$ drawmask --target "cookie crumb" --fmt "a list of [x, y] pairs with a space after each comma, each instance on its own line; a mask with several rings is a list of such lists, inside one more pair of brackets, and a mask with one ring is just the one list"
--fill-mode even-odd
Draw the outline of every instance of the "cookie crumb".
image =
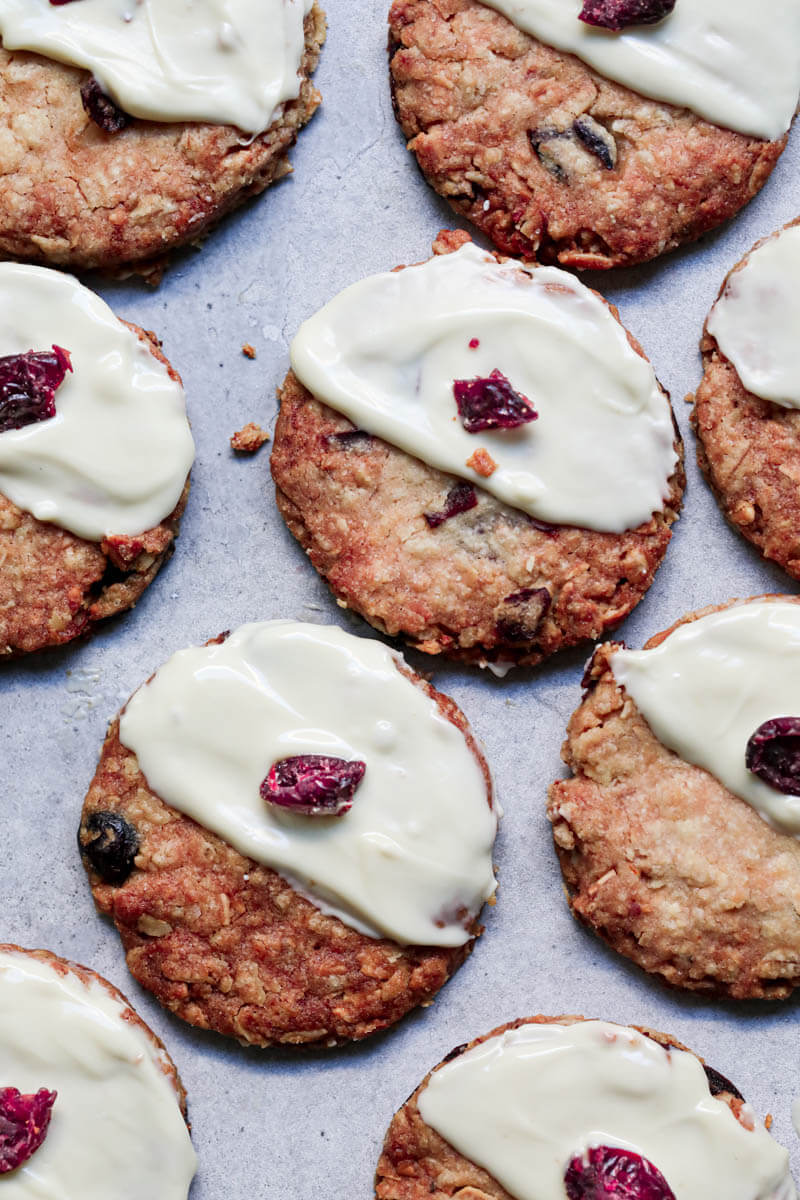
[[256, 358], [256, 348], [249, 343], [245, 343], [242, 347], [242, 354], [249, 359], [252, 360]]
[[234, 433], [229, 440], [233, 450], [239, 453], [255, 453], [270, 437], [269, 433], [264, 430], [257, 424], [253, 422], [249, 422], [240, 430]]
[[478, 474], [487, 479], [496, 470], [497, 465], [488, 452], [483, 448], [477, 448], [466, 462], [466, 466], [471, 468]]
[[773, 1118], [771, 1113], [768, 1113], [765, 1118], [764, 1124], [766, 1129], [769, 1131], [771, 1129], [773, 1122]]

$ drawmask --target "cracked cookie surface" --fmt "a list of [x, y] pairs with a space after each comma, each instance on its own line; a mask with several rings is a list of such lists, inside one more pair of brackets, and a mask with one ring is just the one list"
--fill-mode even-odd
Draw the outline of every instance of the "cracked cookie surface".
[[[454, 948], [402, 946], [387, 938], [373, 939], [324, 913], [273, 870], [239, 854], [228, 843], [164, 803], [150, 788], [134, 754], [119, 741], [117, 720], [111, 726], [83, 810], [79, 838], [97, 909], [115, 920], [133, 976], [167, 1008], [193, 1025], [261, 1046], [284, 1043], [333, 1045], [361, 1038], [388, 1027], [418, 1005], [427, 1005], [469, 954], [482, 927], [474, 922], [468, 943]], [[136, 847], [133, 869], [120, 883], [105, 882], [92, 868], [84, 847], [93, 840], [92, 815], [113, 813], [130, 827]], [[458, 707], [411, 671], [402, 672], [434, 699], [443, 717], [461, 730], [482, 771], [491, 804], [491, 786], [487, 766]]]
[[300, 70], [303, 80], [298, 99], [287, 103], [267, 131], [252, 140], [231, 126], [197, 123], [163, 124], [136, 119], [118, 134], [106, 134], [89, 119], [79, 93], [88, 73], [29, 52], [0, 50], [0, 256], [74, 268], [129, 269], [158, 280], [168, 250], [202, 238], [222, 216], [290, 171], [288, 152], [302, 126], [311, 118], [321, 99], [310, 81], [325, 34], [325, 19], [315, 5], [305, 20], [306, 47]]
[[[800, 840], [772, 829], [751, 806], [732, 793], [707, 771], [686, 762], [659, 742], [627, 693], [617, 685], [609, 663], [616, 645], [609, 643], [597, 648], [584, 676], [585, 695], [569, 723], [562, 755], [573, 776], [550, 787], [548, 813], [572, 912], [601, 936], [611, 947], [672, 986], [738, 998], [787, 998], [800, 980]], [[656, 646], [678, 625], [729, 606], [723, 604], [694, 613], [647, 641], [645, 650]]]
[[[99, 543], [91, 542], [53, 524], [40, 521], [0, 493], [0, 661], [50, 647], [60, 646], [91, 631], [97, 623], [132, 608], [171, 555], [189, 493], [189, 479], [174, 510], [156, 527], [135, 536], [109, 536]], [[124, 321], [177, 382], [181, 380], [160, 350], [156, 337]]]
[[504, 253], [576, 268], [607, 268], [648, 260], [695, 238], [733, 216], [763, 186], [787, 140], [769, 142], [722, 129], [681, 108], [645, 98], [597, 74], [573, 56], [556, 51], [518, 30], [507, 18], [476, 0], [394, 0], [390, 15], [390, 68], [396, 116], [426, 178], [460, 215], [469, 219]]

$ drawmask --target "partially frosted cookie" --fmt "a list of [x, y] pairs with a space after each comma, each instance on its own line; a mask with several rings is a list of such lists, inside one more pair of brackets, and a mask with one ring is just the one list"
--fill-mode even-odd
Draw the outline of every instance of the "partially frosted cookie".
[[134, 977], [184, 1020], [261, 1046], [279, 1042], [336, 1044], [387, 1027], [417, 1005], [428, 1002], [467, 956], [480, 930], [479, 911], [495, 890], [491, 856], [496, 826], [488, 768], [458, 707], [415, 674], [383, 643], [355, 638], [335, 628], [275, 621], [248, 625], [210, 644], [174, 655], [133, 697], [111, 727], [84, 807], [79, 839], [98, 909], [114, 917]]
[[708, 318], [701, 343], [705, 375], [694, 397], [693, 424], [698, 436], [698, 460], [728, 520], [769, 559], [775, 561], [796, 579], [800, 579], [800, 388], [800, 218], [758, 244], [729, 273]]
[[800, 40], [800, 12], [793, 0], [767, 0], [761, 7], [744, 0], [682, 0], [674, 6], [651, 5], [650, 14], [664, 18], [654, 24], [630, 24], [631, 13], [642, 15], [643, 6], [620, 0], [585, 6], [608, 21], [618, 16], [622, 27], [600, 29], [579, 19], [582, 0], [394, 0], [389, 17], [391, 79], [398, 121], [427, 180], [462, 215], [479, 227], [503, 253], [580, 268], [605, 268], [645, 261], [694, 239], [732, 216], [762, 188], [783, 148], [800, 92], [800, 66], [794, 49]]
[[427, 1077], [396, 1114], [388, 1130], [375, 1178], [377, 1200], [571, 1200], [699, 1200], [722, 1195], [728, 1200], [794, 1200], [796, 1192], [788, 1170], [788, 1153], [769, 1136], [734, 1085], [671, 1037], [649, 1030], [569, 1016], [535, 1017], [513, 1022], [452, 1051]]
[[0, 659], [65, 643], [88, 631], [101, 620], [132, 607], [170, 555], [188, 493], [188, 473], [195, 455], [180, 378], [164, 357], [155, 336], [119, 320], [99, 297], [69, 276], [45, 268], [0, 263], [0, 641]]
[[288, 151], [321, 100], [310, 81], [325, 34], [324, 15], [312, 0], [143, 0], [126, 8], [116, 0], [80, 0], [58, 4], [45, 0], [1, 0], [0, 5], [0, 109], [0, 255], [74, 267], [118, 268], [126, 264], [156, 279], [169, 249], [201, 238], [225, 213], [289, 172]]
[[648, 588], [667, 547], [683, 490], [682, 451], [667, 399], [643, 353], [602, 298], [557, 268], [522, 268], [478, 249], [462, 234], [442, 233], [427, 263], [368, 278], [346, 289], [302, 326], [292, 345], [292, 369], [283, 385], [271, 459], [278, 505], [290, 529], [339, 599], [385, 633], [402, 635], [417, 649], [481, 663], [536, 663], [559, 649], [601, 634], [624, 619]]
[[800, 660], [800, 600], [776, 595], [693, 613], [634, 652], [611, 642], [598, 647], [586, 671], [584, 699], [570, 721], [562, 755], [573, 777], [551, 785], [548, 811], [572, 910], [618, 951], [674, 986], [740, 998], [785, 998], [800, 982]]
[[166, 1200], [186, 1200], [197, 1165], [186, 1123], [185, 1093], [175, 1067], [161, 1042], [134, 1012], [123, 995], [94, 972], [42, 950], [31, 951], [4, 944], [0, 948], [0, 1056], [4, 1065], [0, 1090], [0, 1189], [5, 1200], [36, 1200], [46, 1196], [100, 1200], [140, 1200], [144, 1195]]

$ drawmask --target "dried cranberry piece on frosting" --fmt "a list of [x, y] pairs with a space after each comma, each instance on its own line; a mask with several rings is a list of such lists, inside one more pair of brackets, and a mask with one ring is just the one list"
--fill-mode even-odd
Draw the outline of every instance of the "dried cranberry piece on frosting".
[[364, 776], [366, 765], [363, 761], [342, 759], [334, 756], [312, 755], [298, 755], [275, 762], [260, 787], [261, 797], [269, 803], [290, 809], [296, 813], [312, 816], [340, 816], [349, 811], [352, 806], [354, 793]]
[[474, 487], [469, 482], [459, 482], [452, 487], [445, 498], [445, 504], [443, 509], [435, 512], [427, 512], [423, 513], [425, 520], [431, 528], [436, 528], [450, 518], [476, 507], [478, 502]]
[[57, 1093], [44, 1088], [33, 1094], [21, 1094], [17, 1088], [3, 1086], [0, 1090], [0, 1174], [11, 1172], [26, 1162], [42, 1144], [45, 1139]]
[[118, 133], [130, 124], [132, 120], [131, 116], [118, 106], [114, 102], [102, 89], [96, 78], [92, 75], [81, 87], [80, 91], [84, 109], [92, 121], [106, 132], [111, 134]]
[[785, 794], [800, 795], [800, 717], [778, 717], [762, 723], [751, 736], [747, 744], [745, 758], [746, 767], [765, 782]]
[[55, 393], [62, 383], [67, 372], [72, 370], [69, 353], [60, 347], [54, 345], [50, 351], [24, 353], [0, 357], [0, 433], [22, 428], [30, 424], [51, 418], [55, 415]]
[[569, 1200], [607, 1200], [611, 1197], [615, 1200], [675, 1200], [675, 1195], [657, 1168], [645, 1158], [631, 1151], [607, 1146], [599, 1146], [588, 1150], [585, 1154], [572, 1159], [565, 1175], [565, 1187]]
[[495, 368], [487, 378], [478, 377], [472, 380], [456, 380], [452, 386], [458, 410], [464, 429], [471, 434], [490, 429], [506, 429], [515, 428], [537, 419], [538, 414], [527, 398], [516, 391], [501, 371]]
[[632, 25], [657, 23], [672, 12], [675, 6], [676, 0], [585, 0], [579, 16], [580, 20], [591, 25], [617, 31]]

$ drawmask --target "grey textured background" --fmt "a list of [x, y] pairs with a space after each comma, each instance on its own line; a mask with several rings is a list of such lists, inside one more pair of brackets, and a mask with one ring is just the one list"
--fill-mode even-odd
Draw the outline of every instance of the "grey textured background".
[[[92, 281], [120, 315], [157, 331], [185, 382], [197, 448], [192, 492], [176, 554], [134, 611], [102, 630], [91, 642], [2, 669], [0, 676], [2, 855], [0, 939], [47, 948], [90, 965], [123, 989], [166, 1042], [187, 1086], [200, 1167], [191, 1200], [339, 1197], [367, 1200], [381, 1140], [389, 1119], [428, 1068], [453, 1046], [519, 1014], [568, 1011], [651, 1025], [687, 1043], [737, 1083], [760, 1112], [774, 1114], [774, 1134], [795, 1152], [789, 1105], [799, 1089], [795, 1002], [733, 1006], [671, 993], [607, 950], [568, 916], [544, 810], [546, 785], [562, 770], [558, 756], [566, 721], [578, 699], [583, 652], [504, 679], [411, 657], [461, 704], [486, 746], [505, 813], [497, 848], [500, 894], [475, 953], [429, 1009], [412, 1016], [393, 1031], [351, 1049], [324, 1052], [256, 1051], [195, 1031], [167, 1014], [129, 978], [115, 930], [96, 916], [74, 844], [79, 810], [110, 717], [136, 686], [172, 652], [248, 620], [281, 617], [338, 623], [362, 635], [368, 627], [339, 610], [278, 517], [268, 473], [268, 447], [252, 458], [234, 458], [227, 437], [249, 419], [271, 426], [276, 411], [275, 388], [287, 370], [287, 344], [299, 323], [343, 286], [366, 274], [426, 257], [438, 228], [457, 223], [420, 177], [392, 117], [386, 69], [385, 0], [328, 0], [329, 36], [316, 79], [324, 104], [293, 152], [295, 174], [224, 224], [201, 251], [180, 255], [157, 290]], [[654, 586], [622, 630], [634, 647], [690, 608], [766, 590], [796, 590], [727, 527], [697, 471], [684, 397], [700, 379], [697, 342], [705, 315], [727, 270], [756, 240], [798, 214], [798, 130], [765, 190], [733, 224], [685, 251], [636, 270], [588, 277], [619, 309], [670, 391], [686, 442], [689, 477], [684, 514]], [[246, 340], [258, 348], [255, 362], [240, 355]]]

